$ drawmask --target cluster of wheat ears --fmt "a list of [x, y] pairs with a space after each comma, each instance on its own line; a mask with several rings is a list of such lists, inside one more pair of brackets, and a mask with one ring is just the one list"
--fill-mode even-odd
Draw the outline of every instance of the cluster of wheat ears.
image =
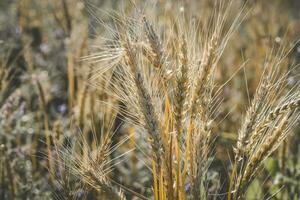
[[[104, 192], [109, 197], [113, 199], [126, 199], [125, 192], [144, 200], [148, 198], [113, 180], [110, 174], [112, 167], [117, 164], [110, 159], [110, 155], [135, 134], [147, 135], [150, 150], [146, 153], [148, 165], [152, 173], [153, 184], [152, 189], [154, 199], [210, 199], [212, 194], [209, 190], [209, 170], [219, 123], [215, 120], [219, 109], [222, 105], [220, 92], [226, 83], [222, 85], [216, 83], [215, 73], [218, 69], [220, 58], [232, 34], [242, 22], [248, 11], [242, 8], [229, 25], [225, 24], [231, 8], [230, 4], [219, 3], [215, 5], [213, 13], [198, 20], [190, 18], [180, 9], [178, 20], [155, 28], [155, 22], [149, 20], [146, 14], [137, 9], [136, 13], [129, 17], [124, 14], [116, 13], [110, 16], [115, 19], [113, 27], [106, 27], [111, 36], [103, 40], [97, 51], [82, 59], [94, 66], [95, 71], [91, 70], [90, 81], [103, 90], [106, 96], [102, 112], [104, 117], [101, 140], [97, 145], [97, 150], [92, 152], [84, 140], [80, 141], [81, 151], [73, 151], [73, 149], [58, 150], [64, 161], [83, 182], [98, 191]], [[237, 143], [233, 148], [234, 154], [230, 171], [230, 184], [226, 195], [228, 199], [243, 199], [246, 191], [265, 159], [274, 152], [294, 126], [299, 119], [300, 95], [299, 84], [287, 88], [289, 71], [282, 67], [289, 50], [282, 46], [271, 49], [265, 60], [261, 77], [254, 96], [242, 120], [235, 122], [240, 124]], [[130, 125], [132, 134], [117, 144], [111, 145], [111, 138], [114, 134], [110, 128], [115, 118], [117, 113]], [[137, 140], [132, 148], [139, 148]], [[118, 159], [127, 153], [117, 156]]]

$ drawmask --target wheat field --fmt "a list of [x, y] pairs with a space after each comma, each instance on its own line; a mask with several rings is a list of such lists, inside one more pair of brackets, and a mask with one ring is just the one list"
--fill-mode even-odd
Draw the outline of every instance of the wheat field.
[[1, 0], [0, 6], [0, 199], [81, 199], [96, 200], [109, 199], [199, 200], [296, 200], [300, 199], [300, 40], [300, 2], [296, 0], [260, 0], [104, 0]]

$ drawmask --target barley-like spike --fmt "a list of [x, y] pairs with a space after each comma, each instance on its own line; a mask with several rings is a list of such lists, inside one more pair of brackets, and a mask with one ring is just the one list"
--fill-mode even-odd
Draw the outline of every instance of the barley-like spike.
[[184, 109], [186, 97], [188, 93], [188, 64], [186, 40], [182, 35], [182, 39], [180, 45], [180, 52], [179, 56], [180, 64], [180, 72], [178, 76], [177, 77], [177, 87], [175, 93], [174, 113], [175, 117], [175, 126], [177, 133], [177, 138], [178, 142], [181, 142], [179, 138], [181, 134], [182, 130], [182, 123], [185, 107]]
[[156, 113], [153, 105], [151, 97], [145, 86], [143, 78], [137, 66], [136, 60], [136, 56], [133, 48], [128, 38], [124, 44], [125, 54], [125, 62], [127, 66], [129, 66], [133, 74], [135, 83], [139, 96], [139, 100], [140, 108], [143, 114], [145, 121], [145, 127], [148, 132], [150, 136], [151, 145], [153, 150], [154, 156], [159, 170], [159, 168], [161, 164], [161, 158], [163, 150], [162, 140], [161, 140], [159, 123], [157, 119]]
[[285, 104], [276, 108], [271, 112], [268, 115], [265, 120], [258, 125], [255, 129], [252, 135], [251, 135], [249, 143], [247, 145], [247, 151], [249, 151], [258, 141], [261, 134], [270, 124], [273, 121], [278, 117], [286, 113], [294, 110], [300, 107], [300, 99], [293, 101]]
[[144, 27], [148, 42], [150, 43], [150, 51], [145, 51], [146, 54], [149, 59], [150, 57], [150, 61], [153, 65], [155, 67], [159, 69], [161, 69], [162, 66], [164, 61], [163, 51], [162, 48], [161, 43], [158, 37], [149, 21], [147, 20], [145, 16], [143, 16], [143, 23]]
[[243, 123], [238, 135], [237, 147], [235, 151], [235, 159], [238, 163], [238, 165], [240, 165], [243, 157], [247, 150], [245, 147], [247, 145], [247, 141], [249, 140], [250, 135], [253, 131], [256, 128], [254, 128], [257, 123], [257, 119], [259, 116], [259, 114], [263, 107], [265, 102], [265, 98], [267, 97], [267, 93], [269, 90], [269, 86], [267, 77], [263, 77], [262, 82], [262, 83], [257, 90], [253, 101], [250, 107], [247, 112]]
[[271, 153], [273, 149], [276, 144], [280, 143], [280, 139], [283, 134], [284, 134], [289, 123], [289, 120], [287, 115], [282, 121], [279, 126], [275, 129], [273, 133], [264, 140], [256, 152], [252, 152], [254, 153], [249, 160], [249, 161], [244, 171], [244, 173], [241, 180], [239, 180], [240, 182], [240, 190], [239, 194], [242, 195], [244, 190], [248, 187], [247, 186], [251, 181], [251, 179], [256, 170], [260, 165], [263, 160]]
[[200, 64], [201, 70], [200, 76], [196, 83], [195, 87], [194, 96], [192, 97], [191, 110], [191, 118], [195, 118], [197, 113], [199, 110], [200, 101], [202, 101], [202, 97], [206, 87], [207, 82], [212, 71], [212, 68], [213, 62], [216, 56], [217, 41], [217, 37], [214, 33], [213, 36], [210, 41], [210, 43], [206, 44], [205, 52], [203, 56]]

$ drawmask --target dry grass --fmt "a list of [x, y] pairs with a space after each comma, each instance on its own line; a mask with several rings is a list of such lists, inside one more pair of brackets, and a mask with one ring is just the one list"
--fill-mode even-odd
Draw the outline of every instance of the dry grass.
[[[236, 0], [224, 1], [188, 1], [173, 3], [167, 1], [151, 2], [126, 1], [119, 5], [109, 1], [103, 1], [100, 7], [88, 2], [75, 1], [73, 9], [71, 1], [65, 0], [37, 4], [40, 8], [51, 7], [46, 13], [30, 12], [32, 0], [16, 3], [19, 11], [20, 42], [24, 47], [15, 56], [15, 60], [8, 62], [4, 53], [0, 65], [0, 123], [1, 153], [0, 182], [3, 187], [0, 191], [2, 199], [42, 198], [49, 199], [142, 199], [169, 200], [200, 199], [265, 199], [275, 197], [279, 199], [292, 199], [298, 195], [297, 184], [283, 184], [275, 187], [270, 186], [273, 180], [268, 175], [274, 172], [266, 172], [266, 163], [272, 157], [282, 164], [275, 173], [289, 174], [289, 168], [296, 174], [298, 159], [288, 160], [286, 143], [299, 122], [300, 92], [297, 70], [298, 59], [293, 60], [294, 45], [292, 38], [298, 37], [288, 33], [283, 37], [276, 36], [280, 29], [275, 22], [268, 32], [275, 41], [263, 43], [260, 27], [267, 27], [264, 20], [255, 20], [263, 15], [264, 3], [245, 3]], [[247, 195], [257, 181], [263, 185], [264, 196]], [[49, 33], [39, 41], [38, 36], [50, 30], [46, 26], [54, 22], [59, 30], [53, 35]], [[29, 27], [38, 28], [32, 38], [26, 31]], [[26, 66], [23, 74], [16, 73], [15, 66]], [[43, 42], [51, 39], [55, 41], [51, 47], [43, 46]], [[246, 62], [240, 50], [254, 59]], [[269, 8], [275, 13], [277, 4]], [[28, 181], [23, 186], [16, 183]], [[18, 79], [23, 84], [14, 84]], [[55, 47], [62, 52], [56, 54]], [[44, 32], [38, 32], [40, 26]], [[22, 179], [25, 170], [26, 176]]]

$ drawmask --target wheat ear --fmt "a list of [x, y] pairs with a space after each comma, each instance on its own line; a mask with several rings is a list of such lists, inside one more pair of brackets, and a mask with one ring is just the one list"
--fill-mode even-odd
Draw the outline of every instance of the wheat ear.
[[158, 169], [160, 169], [161, 163], [161, 158], [163, 150], [162, 140], [160, 134], [160, 129], [156, 114], [151, 97], [145, 86], [143, 78], [141, 73], [137, 65], [136, 57], [136, 53], [134, 48], [131, 43], [128, 37], [123, 44], [125, 54], [124, 56], [125, 64], [130, 68], [134, 78], [135, 85], [137, 89], [139, 98], [139, 104], [145, 120], [145, 127], [148, 132], [150, 136], [151, 144], [157, 166]]

